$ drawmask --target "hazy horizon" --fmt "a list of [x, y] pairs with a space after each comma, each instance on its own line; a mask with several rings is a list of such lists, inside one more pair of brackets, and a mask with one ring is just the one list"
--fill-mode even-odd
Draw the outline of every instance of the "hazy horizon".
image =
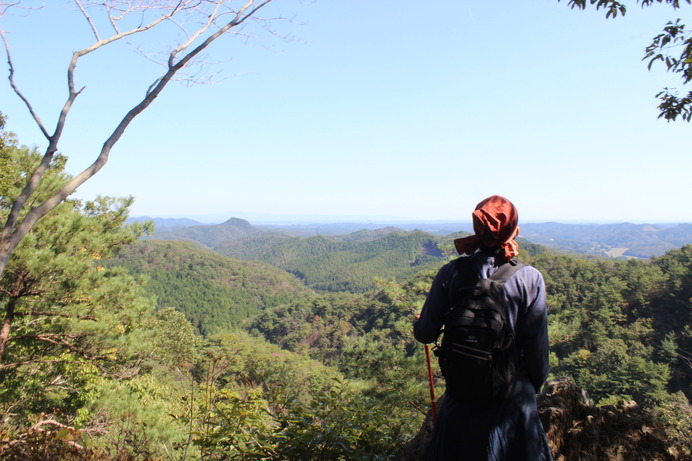
[[[167, 216], [141, 215], [135, 216], [131, 214], [130, 219], [152, 219], [191, 220], [203, 224], [214, 225], [223, 223], [233, 218], [242, 219], [254, 225], [295, 225], [318, 224], [380, 224], [384, 225], [391, 224], [414, 224], [418, 223], [429, 224], [471, 225], [471, 219], [461, 220], [418, 219], [412, 218], [385, 216], [359, 216], [337, 215], [280, 215], [237, 213], [216, 213], [205, 215], [171, 215]], [[630, 224], [645, 225], [663, 225], [672, 226], [692, 223], [688, 221], [655, 221], [651, 220], [599, 221], [561, 220], [550, 219], [525, 221], [520, 220], [519, 225], [557, 223], [555, 224], [586, 225]]]

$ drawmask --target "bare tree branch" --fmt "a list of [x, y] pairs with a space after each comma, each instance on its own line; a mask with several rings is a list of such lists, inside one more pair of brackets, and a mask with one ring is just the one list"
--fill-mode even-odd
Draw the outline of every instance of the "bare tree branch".
[[1, 360], [7, 343], [9, 339], [9, 336], [14, 319], [15, 313], [16, 303], [16, 299], [9, 299], [5, 307], [5, 317], [3, 320], [3, 324], [0, 330], [0, 360]]
[[[168, 20], [174, 16], [183, 9], [189, 1], [185, 2], [181, 0], [177, 4], [171, 11], [159, 17], [147, 24], [124, 32], [120, 32], [116, 30], [116, 34], [108, 38], [99, 40], [90, 46], [82, 50], [74, 53], [77, 55], [77, 59], [109, 44], [123, 39], [124, 38], [149, 30], [155, 27], [159, 24]], [[79, 6], [83, 3], [81, 0], [74, 0]], [[93, 22], [89, 23], [93, 26]]]
[[[63, 430], [66, 430], [73, 434], [90, 434], [103, 435], [108, 434], [108, 431], [101, 427], [78, 429], [59, 422], [53, 419], [46, 419], [36, 423], [30, 428], [17, 436], [12, 440], [4, 440], [0, 441], [1, 444], [11, 447], [19, 444], [28, 443], [26, 439], [30, 437], [32, 433], [42, 433], [46, 432], [50, 433], [54, 431], [44, 429], [45, 426], [49, 426]], [[71, 440], [62, 440], [63, 443], [74, 447], [80, 450], [84, 450], [83, 446]]]
[[[58, 344], [56, 341], [56, 337], [59, 340], [64, 338], [73, 339], [77, 339], [80, 337], [76, 335], [64, 334], [35, 334], [31, 335], [27, 335], [15, 336], [8, 341], [20, 341], [26, 339], [35, 339], [52, 342]], [[59, 343], [64, 343], [64, 341], [60, 341]]]
[[[0, 371], [20, 366], [38, 363], [40, 364], [59, 363], [84, 363], [81, 361], [76, 360], [60, 359], [34, 359], [32, 360], [28, 360], [4, 364], [0, 364]], [[102, 356], [97, 357], [91, 357], [91, 360], [102, 360], [107, 357]]]
[[[3, 38], [10, 63], [10, 80], [15, 92], [26, 104], [49, 143], [42, 160], [29, 179], [20, 195], [15, 201], [0, 235], [0, 275], [3, 271], [9, 258], [19, 243], [39, 220], [76, 190], [81, 185], [96, 174], [107, 162], [111, 151], [132, 121], [149, 106], [180, 70], [191, 64], [196, 57], [212, 43], [230, 30], [241, 25], [273, 0], [248, 0], [237, 10], [231, 9], [229, 0], [179, 0], [174, 2], [153, 0], [134, 3], [128, 1], [74, 0], [96, 39], [95, 43], [79, 51], [74, 52], [68, 68], [68, 98], [62, 108], [53, 134], [49, 135], [28, 101], [18, 90], [13, 82], [13, 74], [7, 41]], [[78, 174], [54, 195], [26, 211], [28, 202], [50, 165], [65, 127], [67, 116], [73, 104], [83, 89], [76, 90], [75, 79], [75, 69], [80, 58], [114, 42], [149, 30], [165, 22], [173, 22], [176, 15], [189, 13], [204, 17], [196, 31], [188, 35], [187, 40], [172, 50], [168, 58], [167, 71], [153, 82], [142, 100], [125, 115], [105, 142], [94, 162]], [[89, 7], [100, 7], [105, 9], [114, 34], [106, 38], [101, 38], [96, 23], [87, 11]], [[118, 23], [134, 12], [142, 13], [142, 23], [130, 29], [121, 31]], [[232, 19], [220, 26], [212, 34], [211, 29], [226, 15], [232, 15]], [[163, 13], [146, 22], [144, 13], [159, 11]], [[210, 33], [200, 44], [186, 52], [191, 47], [207, 33]]]
[[14, 0], [12, 1], [0, 1], [0, 17], [2, 17], [8, 9], [12, 8], [29, 9], [36, 9], [38, 8], [32, 7], [20, 6], [20, 4], [21, 0]]
[[23, 312], [15, 313], [15, 316], [51, 317], [71, 318], [75, 318], [79, 320], [91, 321], [95, 321], [98, 319], [94, 316], [88, 315], [75, 315], [58, 312], [29, 311]]
[[186, 42], [182, 44], [173, 51], [170, 56], [169, 63], [170, 67], [175, 56], [183, 50], [186, 49], [193, 43], [214, 24], [215, 18], [217, 17], [219, 10], [222, 5], [222, 2], [218, 2], [214, 8], [213, 12], [209, 16], [207, 23], [203, 27], [199, 28], [197, 32], [191, 35]]
[[89, 355], [86, 351], [81, 349], [68, 340], [77, 340], [81, 338], [81, 336], [65, 334], [33, 334], [31, 335], [24, 335], [13, 337], [8, 339], [7, 343], [25, 340], [34, 340], [52, 344], [64, 348], [70, 352], [79, 356], [89, 361], [103, 360], [107, 358], [105, 355], [93, 356]]
[[0, 29], [0, 37], [2, 38], [7, 58], [8, 68], [9, 66], [8, 79], [13, 90], [17, 95], [24, 102], [37, 125], [46, 138], [50, 140], [50, 136], [44, 126], [40, 119], [34, 111], [33, 107], [24, 95], [19, 90], [14, 81], [14, 71], [15, 73], [13, 62], [11, 57], [10, 48], [4, 32]]
[[85, 9], [82, 3], [83, 2], [76, 1], [77, 6], [84, 16], [91, 28], [95, 38], [97, 41], [101, 41], [100, 37], [96, 28], [96, 27], [91, 18]]

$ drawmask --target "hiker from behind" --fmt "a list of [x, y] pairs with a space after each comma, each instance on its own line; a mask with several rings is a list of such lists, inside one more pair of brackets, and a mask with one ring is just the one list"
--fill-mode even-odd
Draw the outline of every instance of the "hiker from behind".
[[475, 235], [454, 240], [457, 251], [462, 256], [442, 267], [435, 278], [419, 317], [414, 324], [414, 337], [424, 344], [436, 342], [442, 333], [441, 345], [435, 349], [446, 385], [445, 396], [439, 408], [427, 453], [427, 460], [518, 461], [552, 460], [545, 433], [539, 418], [536, 397], [548, 375], [548, 344], [546, 295], [544, 281], [539, 271], [516, 260], [518, 245], [514, 239], [519, 233], [517, 209], [506, 198], [495, 195], [480, 202], [472, 215]]

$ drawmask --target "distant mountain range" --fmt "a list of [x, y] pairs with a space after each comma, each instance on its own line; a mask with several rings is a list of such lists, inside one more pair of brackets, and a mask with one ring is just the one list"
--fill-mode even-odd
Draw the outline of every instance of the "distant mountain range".
[[[472, 232], [471, 223], [403, 223], [396, 225], [385, 223], [339, 223], [254, 226], [244, 219], [234, 218], [219, 224], [204, 224], [188, 219], [135, 218], [136, 221], [153, 220], [157, 228], [152, 237], [157, 239], [194, 241], [211, 248], [222, 246], [225, 254], [236, 253], [241, 250], [228, 251], [230, 247], [240, 248], [237, 240], [243, 239], [243, 246], [257, 246], [251, 250], [243, 250], [257, 255], [260, 246], [266, 250], [289, 238], [307, 238], [317, 236], [324, 236], [343, 242], [374, 239], [390, 233], [418, 230], [436, 236], [451, 236], [457, 231]], [[667, 251], [692, 243], [692, 223], [672, 224], [566, 224], [549, 222], [521, 224], [521, 237], [527, 241], [567, 252], [587, 254], [615, 258], [647, 258], [661, 255]]]
[[633, 224], [629, 223], [613, 224], [594, 224], [590, 225], [576, 224], [543, 223], [521, 225], [521, 236], [530, 241], [564, 251], [600, 255], [598, 256], [647, 258], [661, 255], [667, 251], [692, 243], [692, 224], [688, 223], [678, 224]]

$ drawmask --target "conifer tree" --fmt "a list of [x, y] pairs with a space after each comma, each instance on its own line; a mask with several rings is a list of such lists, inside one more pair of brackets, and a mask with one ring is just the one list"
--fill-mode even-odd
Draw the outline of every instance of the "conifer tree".
[[[30, 231], [15, 251], [0, 279], [0, 315], [3, 323], [0, 333], [0, 412], [4, 437], [11, 439], [4, 448], [23, 441], [15, 435], [41, 432], [44, 426], [76, 433], [75, 424], [84, 426], [81, 433], [98, 432], [104, 428], [85, 424], [92, 420], [93, 405], [101, 393], [104, 380], [130, 377], [137, 373], [136, 364], [142, 353], [137, 346], [146, 334], [141, 325], [154, 305], [143, 297], [138, 283], [122, 269], [106, 269], [100, 261], [111, 256], [122, 245], [133, 242], [146, 230], [147, 225], [123, 226], [131, 200], [99, 198], [91, 202], [64, 201]], [[21, 181], [40, 161], [40, 155], [33, 150], [17, 146], [5, 138], [0, 153], [0, 161], [12, 168], [1, 184], [3, 201], [0, 205], [0, 216], [8, 215], [8, 206], [21, 188]], [[63, 162], [56, 156], [35, 195], [39, 199], [52, 193], [70, 179], [62, 170]], [[71, 438], [72, 445], [80, 444]]]

